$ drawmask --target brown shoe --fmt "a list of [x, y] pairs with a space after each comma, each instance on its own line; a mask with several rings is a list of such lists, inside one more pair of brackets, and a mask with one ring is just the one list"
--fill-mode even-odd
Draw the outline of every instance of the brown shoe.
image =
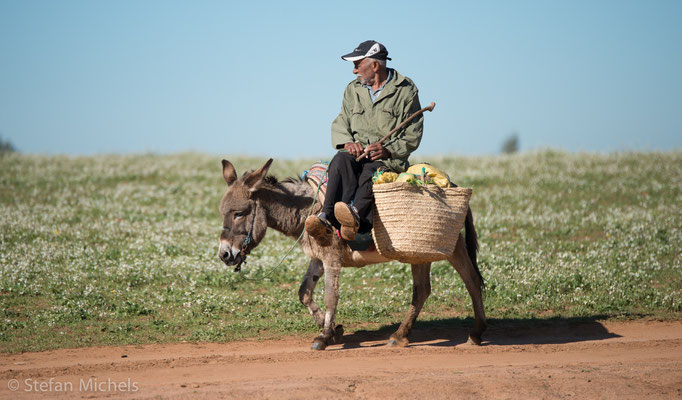
[[351, 241], [355, 240], [357, 232], [353, 229], [351, 227], [345, 226], [342, 225], [340, 229], [339, 228], [340, 235], [343, 239], [347, 241]]
[[343, 239], [350, 241], [354, 240], [359, 227], [359, 218], [356, 211], [353, 206], [350, 206], [343, 202], [336, 202], [334, 208], [334, 215], [341, 225], [340, 233]]
[[332, 241], [332, 236], [334, 232], [333, 226], [329, 223], [326, 219], [316, 215], [312, 215], [306, 218], [305, 225], [305, 230], [310, 236], [314, 238], [318, 245], [322, 247], [326, 247], [331, 245]]

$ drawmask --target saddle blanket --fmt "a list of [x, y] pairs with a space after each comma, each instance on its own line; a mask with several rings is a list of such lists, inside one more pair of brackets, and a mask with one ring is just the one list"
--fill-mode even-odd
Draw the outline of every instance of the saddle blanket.
[[326, 192], [328, 177], [327, 170], [329, 163], [328, 161], [319, 161], [311, 166], [311, 168], [303, 172], [301, 178], [302, 180], [307, 182], [313, 186], [317, 191], [318, 185], [320, 188], [320, 194], [324, 195]]

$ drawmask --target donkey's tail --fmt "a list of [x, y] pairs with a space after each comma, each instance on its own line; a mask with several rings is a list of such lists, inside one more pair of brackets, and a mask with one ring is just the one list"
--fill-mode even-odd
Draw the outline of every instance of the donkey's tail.
[[473, 266], [481, 282], [482, 287], [484, 284], [484, 280], [477, 264], [478, 240], [477, 235], [474, 224], [472, 212], [470, 208], [468, 208], [466, 217], [465, 222], [465, 240], [467, 252]]

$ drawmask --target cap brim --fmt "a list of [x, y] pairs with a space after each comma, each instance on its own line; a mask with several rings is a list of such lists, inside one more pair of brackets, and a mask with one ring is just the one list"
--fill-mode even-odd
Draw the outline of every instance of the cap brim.
[[341, 59], [348, 61], [355, 61], [360, 60], [364, 58], [366, 58], [365, 54], [353, 52], [340, 57], [343, 58]]

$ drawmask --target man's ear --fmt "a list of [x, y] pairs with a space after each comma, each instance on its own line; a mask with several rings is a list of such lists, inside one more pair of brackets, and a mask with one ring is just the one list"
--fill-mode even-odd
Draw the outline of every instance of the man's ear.
[[244, 187], [251, 193], [257, 191], [261, 186], [266, 176], [273, 159], [269, 159], [264, 165], [257, 170], [251, 173], [244, 181]]
[[223, 176], [228, 186], [232, 185], [237, 179], [237, 175], [234, 166], [227, 160], [223, 159], [222, 161], [223, 171]]

